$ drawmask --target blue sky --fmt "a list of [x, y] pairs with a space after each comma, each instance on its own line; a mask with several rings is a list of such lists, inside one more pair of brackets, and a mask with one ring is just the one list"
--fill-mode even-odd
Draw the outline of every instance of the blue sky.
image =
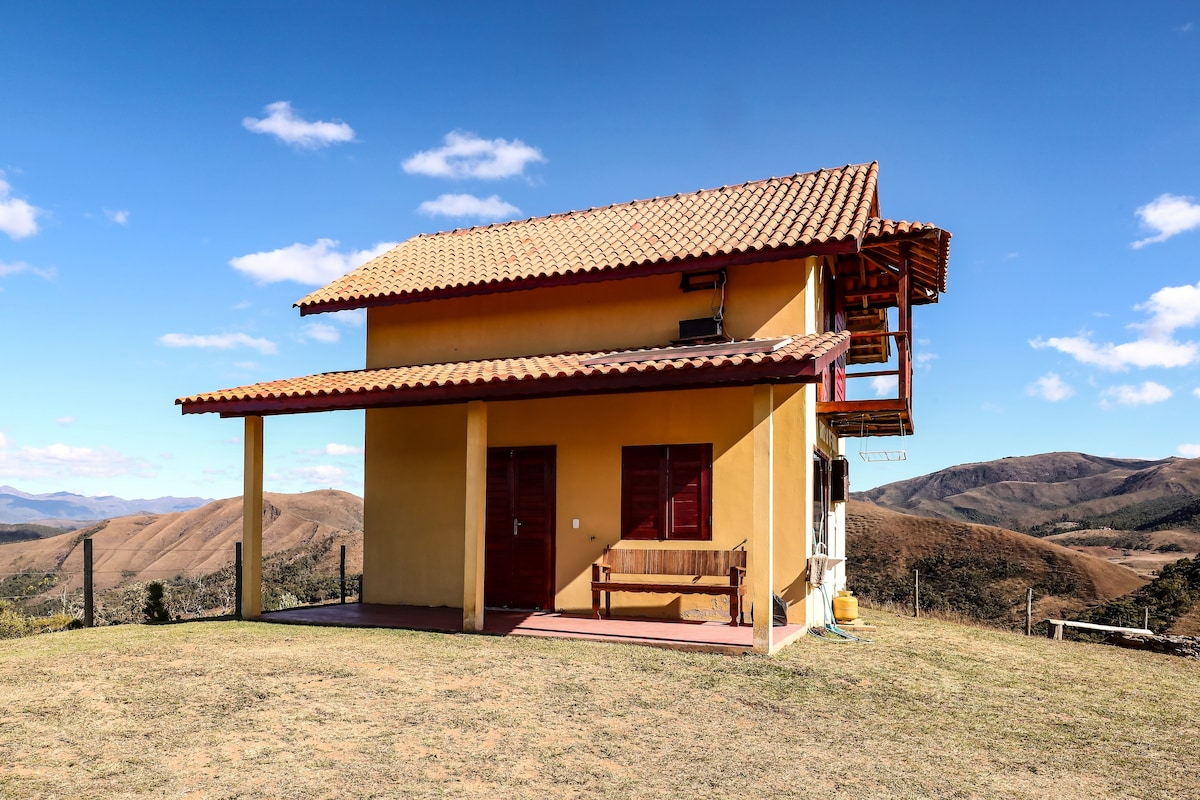
[[[853, 487], [861, 489], [966, 462], [1059, 450], [1148, 459], [1200, 453], [1200, 10], [1190, 3], [658, 3], [402, 4], [368, 3], [3, 3], [0, 9], [0, 316], [3, 374], [0, 390], [0, 481], [33, 492], [65, 490], [87, 494], [232, 496], [241, 493], [241, 421], [180, 414], [173, 398], [244, 383], [363, 365], [362, 315], [299, 317], [291, 303], [385, 245], [424, 232], [558, 212], [876, 160], [884, 216], [933, 222], [953, 232], [948, 290], [939, 305], [916, 309], [915, 437], [868, 440], [867, 450], [904, 449], [906, 462], [855, 465]], [[361, 489], [361, 415], [338, 413], [267, 420], [267, 490]]]

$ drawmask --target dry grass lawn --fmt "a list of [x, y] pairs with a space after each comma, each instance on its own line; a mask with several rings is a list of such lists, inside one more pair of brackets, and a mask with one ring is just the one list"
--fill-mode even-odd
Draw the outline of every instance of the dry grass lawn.
[[1176, 658], [876, 614], [882, 627], [874, 643], [846, 645], [805, 639], [772, 658], [699, 655], [595, 643], [220, 622], [95, 629], [0, 642], [0, 796], [7, 798], [301, 798], [350, 797], [607, 798], [1195, 798], [1200, 797], [1200, 665]]

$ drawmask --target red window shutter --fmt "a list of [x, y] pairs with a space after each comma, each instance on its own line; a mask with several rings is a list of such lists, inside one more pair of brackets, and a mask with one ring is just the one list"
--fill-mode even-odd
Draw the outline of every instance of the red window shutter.
[[665, 538], [666, 528], [666, 477], [665, 448], [658, 446], [623, 447], [622, 454], [622, 538], [655, 540]]
[[672, 445], [667, 448], [668, 491], [667, 500], [667, 526], [665, 539], [711, 540], [711, 474], [712, 452], [710, 443], [690, 445]]

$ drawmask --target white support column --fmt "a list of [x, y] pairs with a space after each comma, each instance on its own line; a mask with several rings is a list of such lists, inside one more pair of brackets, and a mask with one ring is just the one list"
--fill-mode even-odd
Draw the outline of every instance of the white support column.
[[244, 420], [244, 474], [242, 552], [242, 591], [241, 606], [243, 619], [258, 619], [262, 612], [262, 587], [263, 473], [263, 418], [259, 416], [246, 416]]
[[472, 401], [467, 405], [465, 469], [466, 474], [464, 563], [463, 630], [467, 632], [481, 632], [484, 624], [484, 587], [486, 511], [487, 413], [487, 405], [481, 401]]
[[760, 385], [753, 388], [753, 465], [752, 469], [753, 519], [749, 553], [749, 568], [754, 612], [753, 633], [753, 650], [768, 655], [772, 650], [772, 597], [774, 565], [773, 520], [773, 419], [774, 401], [772, 385]]

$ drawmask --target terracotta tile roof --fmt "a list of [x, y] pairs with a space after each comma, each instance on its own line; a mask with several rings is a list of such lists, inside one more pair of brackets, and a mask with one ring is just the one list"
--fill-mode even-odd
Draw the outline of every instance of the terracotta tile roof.
[[898, 245], [901, 241], [910, 243], [915, 295], [912, 300], [916, 303], [936, 302], [938, 293], [946, 291], [946, 281], [949, 245], [952, 234], [929, 223], [897, 221], [874, 218], [869, 221], [863, 240], [863, 248], [884, 251], [894, 261], [899, 260]]
[[873, 218], [877, 216], [877, 163], [844, 167], [525, 220], [414, 237], [297, 302], [302, 314], [438, 297], [525, 288], [550, 282], [580, 282], [608, 278], [617, 270], [678, 271], [682, 262], [716, 257], [783, 257], [835, 252], [857, 252]]
[[648, 348], [633, 361], [631, 351], [557, 354], [326, 373], [255, 384], [176, 399], [184, 413], [218, 412], [225, 416], [262, 415], [376, 407], [386, 407], [636, 391], [651, 391], [765, 383], [810, 383], [849, 346], [849, 331], [788, 337], [774, 340], [749, 340], [721, 350], [710, 345]]

